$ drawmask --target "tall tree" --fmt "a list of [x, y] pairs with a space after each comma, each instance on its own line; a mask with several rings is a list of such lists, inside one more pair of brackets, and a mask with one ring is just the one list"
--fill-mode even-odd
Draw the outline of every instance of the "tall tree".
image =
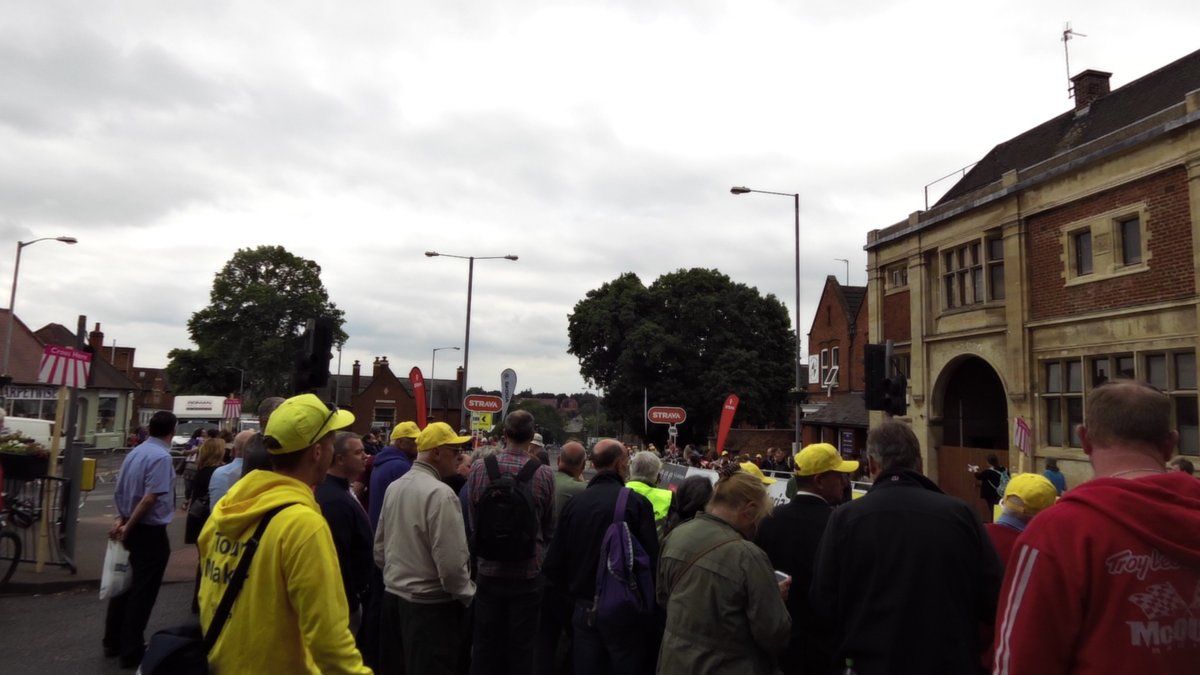
[[[234, 390], [239, 380], [238, 368], [245, 370], [244, 386], [250, 400], [290, 392], [297, 337], [302, 333], [307, 320], [322, 316], [332, 317], [336, 323], [335, 344], [343, 344], [347, 336], [342, 329], [345, 314], [331, 301], [320, 277], [321, 268], [316, 262], [295, 255], [280, 246], [262, 246], [252, 249], [239, 249], [215, 277], [208, 306], [194, 313], [188, 322], [189, 333], [197, 348], [171, 350], [167, 375], [178, 393], [223, 393]], [[212, 390], [217, 383], [225, 385], [222, 389]]]
[[[607, 413], [625, 421], [631, 431], [641, 432], [643, 425], [643, 389], [649, 393], [650, 405], [679, 405], [688, 411], [688, 421], [679, 427], [681, 442], [704, 440], [714, 427], [724, 397], [733, 391], [741, 400], [737, 419], [756, 425], [783, 425], [787, 419], [787, 395], [793, 375], [795, 344], [786, 308], [776, 297], [735, 282], [716, 270], [696, 268], [665, 274], [647, 288], [634, 273], [627, 273], [586, 294], [569, 317], [569, 352], [579, 358], [583, 377], [603, 389]], [[665, 437], [666, 428], [651, 424], [649, 436], [659, 442]]]

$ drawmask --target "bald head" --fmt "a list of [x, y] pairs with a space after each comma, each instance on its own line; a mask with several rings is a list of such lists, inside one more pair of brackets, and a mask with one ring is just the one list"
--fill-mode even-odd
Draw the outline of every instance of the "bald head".
[[618, 441], [614, 439], [603, 439], [595, 444], [593, 451], [593, 464], [597, 470], [606, 470], [617, 469], [620, 461], [625, 455], [625, 450], [623, 445]]
[[586, 452], [582, 444], [576, 441], [570, 441], [563, 445], [558, 456], [558, 466], [559, 470], [572, 476], [578, 478], [583, 471], [586, 459]]
[[234, 438], [232, 445], [232, 458], [242, 457], [247, 444], [255, 437], [256, 432], [252, 430], [245, 430], [238, 433]]

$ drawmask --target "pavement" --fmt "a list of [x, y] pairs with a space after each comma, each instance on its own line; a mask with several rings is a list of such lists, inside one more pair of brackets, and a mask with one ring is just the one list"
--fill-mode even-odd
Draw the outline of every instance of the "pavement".
[[[53, 675], [93, 673], [109, 674], [133, 672], [119, 669], [116, 658], [103, 658], [101, 645], [107, 602], [100, 600], [95, 589], [77, 588], [70, 591], [45, 595], [29, 595], [0, 598], [0, 672], [25, 675]], [[156, 631], [193, 622], [190, 612], [192, 585], [190, 577], [187, 583], [165, 583], [161, 588], [145, 635], [147, 640]]]
[[[82, 589], [98, 590], [107, 543], [107, 533], [114, 523], [115, 511], [113, 500], [116, 478], [125, 453], [97, 454], [97, 482], [95, 490], [88, 492], [81, 508], [77, 528], [75, 559], [77, 571], [74, 575], [65, 567], [46, 565], [41, 573], [36, 572], [34, 563], [21, 563], [9, 583], [0, 592], [0, 597], [5, 597], [4, 606], [10, 601], [4, 596], [57, 593]], [[182, 509], [184, 491], [182, 479], [177, 479], [176, 489], [177, 511], [167, 530], [173, 552], [164, 577], [164, 583], [187, 582], [194, 583], [198, 554], [195, 546], [182, 544], [186, 514]]]

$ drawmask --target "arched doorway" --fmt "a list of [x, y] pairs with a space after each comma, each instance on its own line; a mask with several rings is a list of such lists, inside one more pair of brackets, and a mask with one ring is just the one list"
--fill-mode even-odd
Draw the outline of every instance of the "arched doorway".
[[985, 522], [990, 522], [991, 516], [979, 495], [979, 483], [968, 469], [969, 465], [986, 466], [987, 455], [996, 454], [1002, 464], [1006, 464], [1009, 439], [1007, 398], [1002, 380], [993, 367], [980, 357], [967, 355], [949, 363], [940, 376], [935, 392], [935, 410], [940, 411], [941, 435], [937, 458], [938, 482], [944, 491], [965, 501], [977, 509]]

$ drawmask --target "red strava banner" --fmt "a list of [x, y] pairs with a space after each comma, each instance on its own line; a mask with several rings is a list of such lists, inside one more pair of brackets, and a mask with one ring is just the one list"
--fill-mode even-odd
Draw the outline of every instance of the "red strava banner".
[[647, 418], [650, 422], [660, 424], [679, 424], [686, 421], [686, 412], [682, 407], [668, 406], [655, 406], [648, 409], [647, 414]]
[[739, 401], [739, 399], [736, 394], [730, 394], [725, 400], [723, 406], [718, 430], [716, 450], [718, 455], [722, 453]]
[[409, 379], [413, 389], [413, 395], [416, 406], [417, 425], [422, 429], [426, 427], [428, 422], [427, 417], [427, 396], [422, 373], [418, 367], [413, 367], [409, 374]]

